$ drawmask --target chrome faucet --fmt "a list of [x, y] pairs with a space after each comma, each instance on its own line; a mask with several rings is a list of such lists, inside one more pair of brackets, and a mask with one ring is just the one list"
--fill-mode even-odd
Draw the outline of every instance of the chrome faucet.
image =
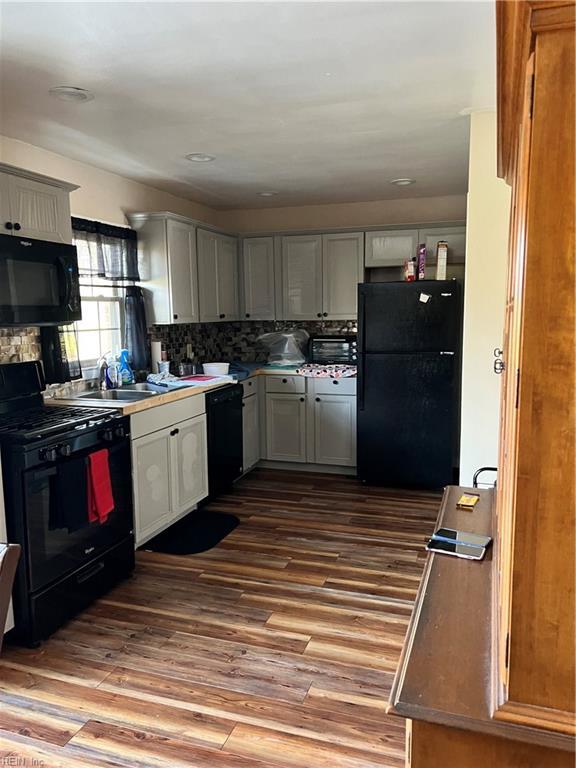
[[98, 389], [103, 390], [107, 388], [106, 383], [106, 373], [108, 368], [108, 364], [104, 355], [97, 361], [98, 377]]

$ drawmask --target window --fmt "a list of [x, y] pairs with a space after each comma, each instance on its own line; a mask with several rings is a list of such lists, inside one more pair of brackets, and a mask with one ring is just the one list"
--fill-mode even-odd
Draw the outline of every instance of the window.
[[84, 369], [95, 367], [99, 358], [108, 352], [120, 350], [124, 346], [122, 331], [124, 324], [123, 296], [124, 288], [116, 283], [108, 284], [83, 278], [81, 284], [82, 320], [76, 323], [80, 362]]
[[124, 312], [124, 300], [127, 284], [138, 280], [136, 241], [136, 234], [132, 230], [91, 221], [72, 218], [74, 241], [78, 254], [82, 311], [82, 320], [76, 324], [79, 356], [85, 376], [92, 376], [98, 359], [109, 352], [117, 352], [124, 346], [123, 331], [125, 323]]

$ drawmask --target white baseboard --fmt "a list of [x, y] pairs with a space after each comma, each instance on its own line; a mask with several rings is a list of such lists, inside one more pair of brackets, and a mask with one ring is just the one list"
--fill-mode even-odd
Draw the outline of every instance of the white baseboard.
[[353, 476], [357, 474], [356, 467], [341, 466], [307, 463], [289, 462], [285, 462], [265, 460], [261, 460], [252, 468], [266, 468], [283, 470], [331, 474], [339, 474]]

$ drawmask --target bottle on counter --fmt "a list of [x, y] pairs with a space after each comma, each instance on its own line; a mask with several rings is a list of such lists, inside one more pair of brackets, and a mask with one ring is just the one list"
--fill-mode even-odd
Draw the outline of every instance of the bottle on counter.
[[120, 353], [119, 366], [119, 370], [120, 378], [122, 385], [130, 384], [134, 383], [134, 374], [129, 364], [129, 353], [127, 349], [122, 349]]
[[424, 280], [425, 278], [426, 258], [427, 250], [425, 242], [418, 245], [417, 256], [417, 280]]

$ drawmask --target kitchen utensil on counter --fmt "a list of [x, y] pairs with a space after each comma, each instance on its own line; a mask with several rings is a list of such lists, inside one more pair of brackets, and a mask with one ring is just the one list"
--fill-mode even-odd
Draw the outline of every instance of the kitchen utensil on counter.
[[197, 372], [197, 368], [196, 364], [188, 361], [183, 361], [178, 364], [178, 376], [188, 376], [193, 375]]

